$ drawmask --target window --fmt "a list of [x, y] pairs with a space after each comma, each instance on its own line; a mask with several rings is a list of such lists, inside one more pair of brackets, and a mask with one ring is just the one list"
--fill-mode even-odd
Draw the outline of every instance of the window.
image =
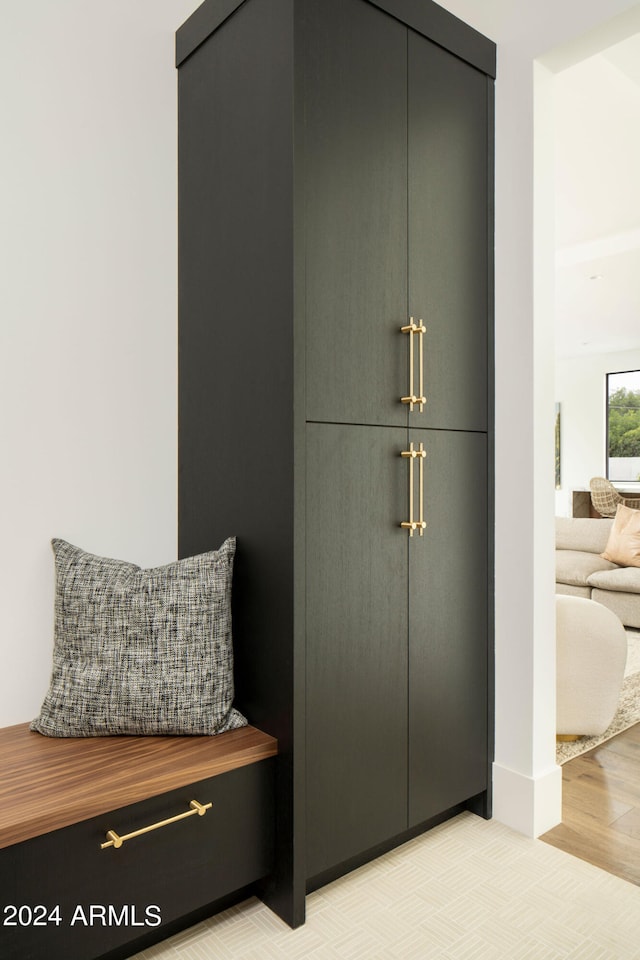
[[614, 482], [635, 482], [640, 480], [640, 370], [607, 374], [607, 477]]

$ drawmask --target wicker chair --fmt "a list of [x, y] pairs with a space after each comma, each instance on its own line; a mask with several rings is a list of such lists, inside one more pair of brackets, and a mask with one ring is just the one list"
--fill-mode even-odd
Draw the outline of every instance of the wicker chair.
[[622, 497], [609, 480], [601, 477], [593, 477], [590, 482], [590, 491], [591, 499], [594, 509], [603, 517], [615, 517], [618, 504], [622, 504], [633, 509], [640, 509], [640, 498], [634, 498], [630, 499]]

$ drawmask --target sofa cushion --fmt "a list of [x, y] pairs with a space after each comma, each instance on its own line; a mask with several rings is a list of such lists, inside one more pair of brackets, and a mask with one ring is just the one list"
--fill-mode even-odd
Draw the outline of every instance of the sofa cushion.
[[613, 523], [612, 519], [569, 518], [563, 517], [556, 517], [556, 548], [561, 550], [584, 551], [600, 554], [605, 550]]
[[587, 586], [590, 576], [599, 571], [617, 570], [615, 564], [603, 559], [599, 554], [583, 551], [559, 549], [556, 552], [556, 582], [568, 584], [575, 586]]
[[555, 591], [556, 595], [575, 596], [591, 599], [592, 589], [588, 586], [577, 586], [564, 583], [556, 582], [556, 586]]
[[640, 630], [640, 596], [635, 593], [627, 593], [615, 590], [601, 590], [594, 588], [592, 592], [592, 599], [614, 612], [625, 626]]
[[233, 673], [231, 621], [231, 581], [236, 539], [230, 538], [218, 550], [147, 570], [130, 563], [92, 555], [60, 539], [53, 540], [56, 574], [55, 627], [52, 680], [39, 716], [30, 728], [49, 737], [73, 737], [113, 735], [211, 735], [245, 725], [247, 720], [233, 708]]
[[640, 567], [640, 511], [619, 504], [606, 547], [602, 554], [603, 558], [624, 566]]
[[588, 578], [588, 584], [593, 588], [640, 595], [640, 570], [636, 567], [621, 567], [615, 566], [609, 570], [594, 571]]

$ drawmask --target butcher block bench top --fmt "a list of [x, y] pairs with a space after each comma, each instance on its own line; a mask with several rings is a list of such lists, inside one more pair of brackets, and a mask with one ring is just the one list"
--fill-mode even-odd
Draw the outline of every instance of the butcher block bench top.
[[52, 738], [30, 731], [28, 723], [0, 729], [0, 848], [5, 847], [223, 773], [277, 754], [277, 740], [249, 725], [215, 736], [128, 736], [73, 738]]

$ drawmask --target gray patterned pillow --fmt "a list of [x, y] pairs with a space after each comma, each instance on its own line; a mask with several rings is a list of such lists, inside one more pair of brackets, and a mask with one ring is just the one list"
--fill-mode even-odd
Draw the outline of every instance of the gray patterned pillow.
[[231, 581], [236, 539], [230, 538], [218, 550], [147, 570], [130, 563], [94, 556], [60, 539], [53, 540], [56, 574], [55, 625], [52, 678], [39, 716], [31, 724], [31, 729], [52, 737], [70, 737], [120, 735], [209, 735], [244, 726], [248, 721], [233, 707], [233, 663], [231, 621]]

